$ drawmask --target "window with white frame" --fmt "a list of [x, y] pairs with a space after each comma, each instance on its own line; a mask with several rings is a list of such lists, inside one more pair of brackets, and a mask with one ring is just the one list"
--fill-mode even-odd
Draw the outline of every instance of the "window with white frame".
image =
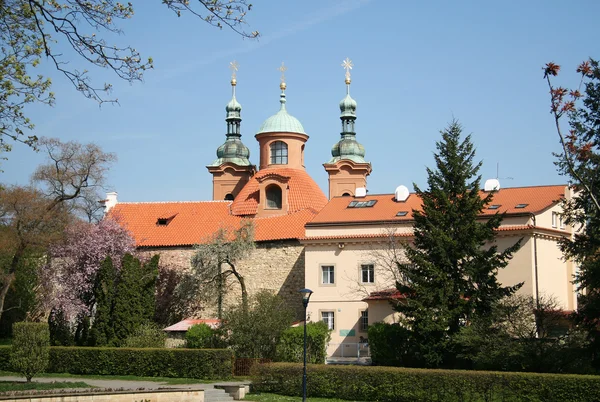
[[553, 228], [556, 228], [557, 226], [558, 215], [557, 212], [552, 212], [552, 221], [551, 223]]
[[365, 310], [361, 311], [360, 323], [359, 327], [361, 332], [367, 332], [368, 330], [368, 310]]
[[560, 215], [559, 216], [559, 225], [560, 229], [565, 229], [565, 222], [564, 222], [562, 214]]
[[334, 330], [335, 328], [334, 312], [332, 311], [322, 311], [321, 314], [321, 321], [323, 321], [327, 326], [329, 330]]
[[321, 267], [321, 283], [327, 285], [331, 285], [335, 284], [335, 271], [334, 266], [328, 265], [324, 265], [322, 266]]
[[361, 282], [364, 283], [370, 284], [374, 283], [374, 264], [361, 264], [360, 274], [361, 276]]

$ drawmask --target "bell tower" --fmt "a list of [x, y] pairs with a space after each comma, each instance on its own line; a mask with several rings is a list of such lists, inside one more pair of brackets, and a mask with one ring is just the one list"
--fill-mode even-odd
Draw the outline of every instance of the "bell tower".
[[227, 129], [226, 140], [217, 150], [217, 159], [211, 164], [206, 167], [213, 176], [213, 200], [234, 200], [244, 186], [255, 173], [255, 166], [250, 163], [249, 158], [249, 149], [241, 142], [241, 106], [236, 99], [237, 72], [239, 67], [238, 62], [234, 61], [229, 64], [232, 71], [231, 81], [232, 91], [232, 98], [226, 107], [226, 115]]
[[365, 149], [356, 139], [355, 124], [357, 103], [350, 95], [350, 90], [351, 78], [350, 71], [353, 67], [352, 61], [348, 57], [343, 61], [342, 66], [345, 70], [346, 95], [339, 105], [341, 113], [340, 117], [342, 124], [341, 138], [331, 149], [332, 157], [329, 161], [323, 165], [329, 176], [329, 199], [338, 196], [354, 196], [357, 188], [366, 188], [367, 177], [372, 171], [371, 164], [364, 159], [365, 153]]

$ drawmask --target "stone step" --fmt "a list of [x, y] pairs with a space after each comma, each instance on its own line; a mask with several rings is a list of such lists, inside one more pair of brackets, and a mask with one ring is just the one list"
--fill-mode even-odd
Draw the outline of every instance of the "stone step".
[[234, 400], [225, 390], [221, 389], [206, 389], [204, 392], [204, 402], [221, 402], [232, 401]]

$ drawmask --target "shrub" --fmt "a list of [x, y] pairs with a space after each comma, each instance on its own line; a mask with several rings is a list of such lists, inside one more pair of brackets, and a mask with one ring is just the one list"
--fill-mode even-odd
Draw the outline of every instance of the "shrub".
[[[309, 365], [308, 370], [307, 393], [309, 397], [337, 398], [352, 400], [375, 401], [442, 401], [446, 402], [471, 401], [496, 401], [515, 402], [519, 401], [542, 402], [555, 402], [570, 401], [574, 402], [595, 401], [600, 393], [600, 377], [583, 375], [568, 375], [525, 373], [509, 373], [434, 369], [436, 370], [383, 367]], [[299, 396], [302, 389], [302, 364], [274, 363], [255, 366], [253, 370], [253, 389], [258, 392], [268, 392], [282, 395]]]
[[124, 346], [128, 348], [165, 348], [166, 335], [162, 329], [152, 322], [148, 322], [139, 326], [136, 331], [125, 340]]
[[398, 324], [388, 324], [379, 322], [369, 326], [368, 333], [370, 353], [373, 365], [394, 366], [409, 366], [417, 363], [418, 355], [411, 346], [410, 338], [410, 331]]
[[213, 346], [213, 339], [215, 335], [215, 331], [209, 326], [207, 324], [201, 323], [190, 327], [185, 334], [186, 346], [188, 348], [198, 349], [209, 348]]
[[47, 367], [49, 362], [49, 351], [50, 340], [48, 324], [44, 323], [21, 322], [13, 324], [13, 339], [10, 363], [13, 369], [26, 377], [28, 383], [32, 380], [33, 376], [44, 371]]
[[91, 375], [126, 375], [159, 377], [177, 377], [207, 379], [209, 380], [230, 378], [232, 374], [232, 364], [233, 356], [231, 350], [221, 349], [158, 349], [146, 348], [142, 349], [124, 348], [63, 347], [51, 347], [50, 352], [50, 359], [49, 372]]
[[[308, 323], [306, 327], [307, 333], [307, 362], [315, 364], [324, 364], [326, 359], [326, 348], [330, 338], [330, 331], [324, 322], [319, 322], [315, 323]], [[304, 326], [290, 327], [282, 333], [277, 349], [277, 354], [276, 358], [278, 361], [291, 362], [303, 362]]]

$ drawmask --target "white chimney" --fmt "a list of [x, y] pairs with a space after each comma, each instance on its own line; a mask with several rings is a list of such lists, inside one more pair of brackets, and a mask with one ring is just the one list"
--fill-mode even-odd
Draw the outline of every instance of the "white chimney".
[[484, 191], [488, 192], [500, 190], [500, 184], [498, 179], [489, 179], [485, 181], [484, 187]]
[[106, 194], [106, 199], [104, 203], [104, 205], [105, 211], [104, 209], [105, 214], [109, 212], [110, 208], [111, 209], [118, 203], [117, 198], [118, 193], [116, 192], [109, 192], [107, 193]]
[[402, 185], [401, 185], [396, 188], [395, 193], [395, 201], [398, 202], [402, 202], [406, 201], [410, 194], [409, 190], [406, 186]]
[[355, 189], [355, 197], [358, 198], [366, 197], [367, 191], [367, 189], [363, 187], [360, 187]]

